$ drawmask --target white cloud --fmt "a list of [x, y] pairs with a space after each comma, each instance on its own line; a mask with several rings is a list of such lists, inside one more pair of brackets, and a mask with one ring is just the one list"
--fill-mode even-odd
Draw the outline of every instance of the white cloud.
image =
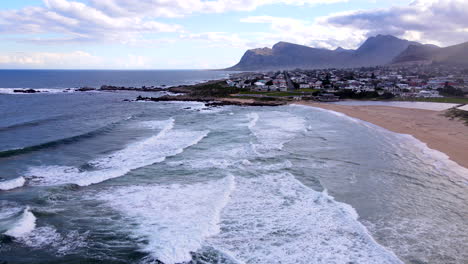
[[406, 6], [398, 6], [389, 8], [372, 10], [356, 11], [332, 15], [323, 19], [323, 23], [354, 29], [367, 30], [367, 35], [386, 34], [390, 34], [401, 37], [407, 38], [411, 40], [444, 45], [449, 45], [458, 43], [468, 41], [468, 32], [460, 29], [468, 29], [468, 18], [467, 14], [468, 6], [468, 1], [464, 0], [417, 0]]
[[300, 20], [286, 17], [258, 16], [249, 16], [240, 20], [245, 23], [259, 23], [270, 24], [271, 33], [259, 33], [257, 41], [269, 45], [279, 41], [286, 41], [319, 48], [335, 48], [339, 46], [346, 48], [357, 48], [366, 38], [379, 34], [390, 34], [399, 37], [424, 43], [431, 43], [441, 45], [450, 45], [468, 41], [468, 17], [465, 12], [468, 8], [468, 1], [464, 0], [417, 0], [406, 6], [396, 6], [388, 8], [359, 11], [350, 11], [317, 18], [313, 21]]
[[195, 40], [200, 41], [211, 47], [228, 47], [241, 48], [245, 48], [249, 47], [250, 41], [244, 38], [242, 38], [237, 34], [228, 33], [224, 32], [205, 32], [201, 33], [180, 34], [179, 38], [186, 40]]
[[111, 68], [126, 69], [151, 69], [152, 67], [152, 60], [149, 58], [144, 56], [131, 54], [129, 54], [126, 56], [114, 59]]
[[349, 0], [213, 0], [209, 1], [195, 0], [146, 0], [142, 1], [128, 0], [91, 0], [91, 5], [105, 12], [114, 16], [121, 16], [146, 15], [154, 17], [179, 17], [195, 13], [221, 13], [231, 11], [251, 11], [256, 9], [261, 6], [276, 4], [299, 5], [304, 5], [327, 4], [342, 2], [346, 2]]
[[261, 16], [252, 16], [241, 19], [241, 22], [248, 23], [261, 23], [270, 24], [272, 32], [268, 33], [258, 34], [261, 38], [256, 41], [261, 42], [271, 45], [279, 41], [286, 41], [318, 48], [326, 48], [331, 49], [340, 46], [346, 48], [356, 48], [364, 39], [364, 32], [353, 29], [353, 30], [343, 27], [338, 27], [321, 23], [317, 20], [312, 22], [290, 18], [283, 17]]
[[82, 51], [73, 51], [75, 52], [64, 53], [42, 52], [21, 52], [0, 54], [0, 68], [43, 68], [45, 67], [50, 68], [91, 68], [95, 67], [103, 62], [101, 58]]
[[281, 4], [297, 5], [344, 2], [348, 0], [213, 0], [209, 1], [195, 0], [144, 0], [140, 1], [128, 0], [89, 0], [87, 4], [71, 0], [43, 0], [44, 7], [28, 7], [18, 10], [8, 10], [0, 11], [0, 33], [9, 34], [46, 34], [50, 33], [59, 34], [59, 37], [35, 38], [34, 42], [42, 42], [46, 44], [70, 42], [110, 42], [126, 44], [140, 42], [145, 42], [144, 33], [183, 32], [181, 25], [163, 23], [153, 20], [159, 17], [180, 17], [195, 13], [220, 13], [230, 11], [239, 11], [254, 10], [260, 6], [272, 4]]
[[0, 33], [28, 34], [49, 33], [58, 33], [66, 36], [59, 38], [45, 40], [60, 41], [102, 41], [123, 42], [141, 38], [141, 34], [146, 33], [173, 32], [181, 32], [182, 26], [162, 23], [156, 21], [145, 19], [145, 17], [113, 17], [106, 14], [100, 10], [79, 2], [64, 0], [44, 0], [45, 7], [28, 7], [18, 10], [14, 10], [0, 11]]

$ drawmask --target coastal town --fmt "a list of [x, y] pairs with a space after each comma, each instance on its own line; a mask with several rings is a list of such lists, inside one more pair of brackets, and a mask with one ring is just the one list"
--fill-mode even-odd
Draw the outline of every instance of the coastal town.
[[277, 95], [297, 97], [317, 96], [326, 101], [342, 99], [369, 99], [373, 98], [390, 99], [395, 97], [408, 99], [415, 98], [436, 98], [457, 96], [462, 97], [468, 93], [468, 70], [462, 68], [442, 66], [438, 67], [430, 66], [413, 66], [409, 67], [373, 67], [350, 69], [293, 70], [270, 72], [245, 72], [232, 74], [227, 82], [228, 86], [249, 90], [243, 96], [272, 96]]

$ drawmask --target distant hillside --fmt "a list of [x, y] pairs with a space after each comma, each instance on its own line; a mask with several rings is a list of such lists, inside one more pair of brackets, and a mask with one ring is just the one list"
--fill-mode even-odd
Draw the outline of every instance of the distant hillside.
[[436, 46], [432, 45], [416, 46], [410, 46], [403, 52], [393, 60], [393, 64], [423, 63], [432, 63], [448, 65], [453, 65], [468, 66], [468, 42], [457, 45], [451, 46], [444, 48], [440, 48]]
[[427, 62], [431, 62], [431, 58], [433, 53], [441, 48], [437, 47], [439, 46], [429, 45], [410, 45], [408, 48], [395, 58], [392, 62], [392, 64], [402, 64], [414, 62], [422, 63]]
[[323, 68], [328, 68], [332, 67], [337, 68], [368, 66], [384, 65], [390, 63], [398, 55], [411, 45], [422, 45], [418, 43], [400, 39], [393, 36], [378, 35], [367, 40], [356, 50], [347, 50], [340, 48], [333, 50], [313, 48], [301, 45], [284, 42], [280, 42], [276, 44], [271, 48], [253, 49], [246, 52], [243, 56], [238, 64], [226, 70], [270, 70], [283, 69], [304, 68], [308, 69]]

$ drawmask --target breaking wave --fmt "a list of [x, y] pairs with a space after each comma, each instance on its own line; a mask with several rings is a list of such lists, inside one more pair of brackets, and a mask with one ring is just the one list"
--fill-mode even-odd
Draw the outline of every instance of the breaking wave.
[[36, 226], [36, 218], [32, 212], [30, 210], [28, 206], [23, 212], [19, 218], [16, 220], [4, 234], [15, 238], [20, 238], [25, 236], [34, 230]]
[[305, 186], [288, 173], [250, 178], [236, 177], [236, 188], [231, 195], [230, 199], [221, 214], [221, 232], [207, 240], [206, 244], [228, 254], [242, 263], [302, 263], [306, 264], [313, 263], [402, 263], [394, 254], [375, 242], [362, 224], [357, 220], [358, 216], [354, 209], [349, 205], [337, 202], [325, 192], [317, 192]]
[[0, 190], [5, 191], [15, 189], [24, 186], [24, 185], [26, 181], [23, 177], [19, 177], [14, 179], [3, 181], [0, 182]]
[[47, 166], [33, 167], [27, 172], [27, 176], [33, 178], [31, 182], [43, 185], [76, 184], [80, 186], [86, 186], [104, 181], [110, 179], [122, 176], [135, 169], [164, 161], [167, 157], [176, 155], [183, 152], [184, 149], [196, 144], [201, 140], [208, 135], [208, 131], [197, 131], [173, 130], [174, 124], [174, 118], [166, 121], [164, 128], [156, 135], [129, 145], [125, 148], [121, 150], [91, 161], [87, 164], [92, 168], [89, 170], [84, 170], [76, 167], [60, 166]]
[[126, 222], [135, 223], [136, 227], [132, 225], [131, 231], [134, 237], [142, 243], [142, 250], [149, 253], [154, 260], [159, 260], [166, 264], [181, 263], [192, 259], [192, 253], [202, 248], [205, 239], [220, 232], [219, 224], [221, 211], [227, 203], [232, 192], [235, 188], [234, 176], [229, 176], [223, 179], [209, 182], [188, 185], [144, 186], [135, 186], [112, 189], [107, 192], [99, 194], [98, 199], [106, 201], [110, 206], [128, 218]]
[[257, 140], [257, 143], [252, 144], [256, 152], [265, 153], [272, 150], [281, 150], [285, 144], [291, 140], [300, 133], [307, 131], [305, 119], [302, 118], [289, 113], [273, 111], [272, 112], [254, 113], [248, 114], [249, 122], [248, 127]]

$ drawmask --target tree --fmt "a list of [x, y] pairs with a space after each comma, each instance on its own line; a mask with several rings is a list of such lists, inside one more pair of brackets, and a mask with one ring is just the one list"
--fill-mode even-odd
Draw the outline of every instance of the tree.
[[392, 93], [388, 92], [384, 92], [381, 97], [381, 98], [386, 99], [391, 99], [396, 96]]
[[331, 83], [331, 77], [329, 73], [327, 73], [324, 80], [322, 80], [322, 84], [325, 86], [326, 85], [330, 85]]
[[464, 96], [464, 92], [460, 89], [455, 88], [447, 83], [446, 83], [444, 87], [445, 88], [441, 88], [437, 89], [442, 95], [449, 96], [460, 96], [460, 97]]
[[269, 86], [273, 85], [273, 81], [271, 80], [270, 79], [267, 83], [266, 81], [266, 85]]

